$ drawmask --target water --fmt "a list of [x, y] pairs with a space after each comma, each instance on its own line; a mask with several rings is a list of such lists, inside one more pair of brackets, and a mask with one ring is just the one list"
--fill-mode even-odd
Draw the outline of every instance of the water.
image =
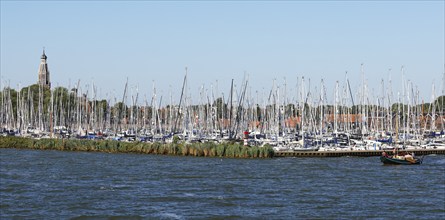
[[415, 219], [445, 219], [445, 156], [427, 156], [422, 165], [406, 166], [383, 166], [377, 157], [362, 158], [358, 157], [324, 158], [285, 158], [257, 160], [159, 156], [153, 155], [47, 151], [8, 149], [0, 149], [0, 218], [5, 219], [15, 218], [36, 219], [120, 219], [236, 219], [240, 218], [285, 219], [329, 218], [338, 219], [363, 218], [388, 219], [403, 217]]

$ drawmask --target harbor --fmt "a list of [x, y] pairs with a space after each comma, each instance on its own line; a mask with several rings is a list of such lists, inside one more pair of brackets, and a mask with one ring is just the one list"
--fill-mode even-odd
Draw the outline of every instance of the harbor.
[[81, 86], [80, 79], [75, 85], [52, 87], [46, 53], [43, 49], [38, 75], [39, 83], [15, 89], [7, 85], [0, 90], [0, 135], [38, 139], [106, 140], [166, 145], [176, 142], [186, 145], [201, 144], [211, 144], [220, 145], [238, 143], [244, 147], [271, 147], [277, 156], [374, 156], [386, 150], [400, 149], [423, 152], [442, 152], [445, 148], [445, 101], [444, 88], [438, 96], [433, 83], [430, 102], [426, 102], [413, 82], [405, 78], [405, 71], [403, 65], [400, 73], [402, 77], [403, 91], [393, 91], [393, 83], [391, 79], [387, 82], [382, 79], [378, 94], [372, 94], [367, 83], [363, 63], [360, 67], [361, 83], [354, 88], [347, 77], [343, 82], [336, 81], [334, 92], [329, 94], [327, 82], [322, 79], [315, 87], [311, 79], [301, 76], [290, 82], [273, 80], [270, 88], [261, 94], [257, 91], [252, 91], [248, 74], [237, 84], [233, 78], [230, 85], [226, 85], [227, 93], [218, 89], [217, 83], [209, 88], [201, 87], [197, 97], [192, 94], [188, 77], [190, 73], [186, 67], [180, 90], [166, 94], [157, 92], [154, 82], [151, 97], [138, 92], [138, 88], [129, 85], [128, 78], [123, 88], [123, 94], [102, 100], [94, 83]]
[[273, 220], [316, 219], [445, 219], [445, 1], [111, 1], [0, 1], [0, 220], [17, 219], [130, 219], [269, 219]]
[[[351, 85], [347, 73], [344, 81], [327, 82], [323, 79], [315, 83], [309, 78], [299, 75], [293, 80], [278, 81], [274, 78], [269, 89], [261, 91], [252, 91], [250, 76], [246, 73], [240, 83], [232, 79], [230, 85], [221, 85], [226, 88], [221, 90], [218, 81], [208, 87], [202, 86], [199, 90], [199, 95], [193, 94], [190, 87], [189, 74], [187, 66], [179, 90], [160, 93], [153, 82], [151, 95], [140, 94], [138, 87], [130, 86], [127, 78], [121, 94], [103, 99], [94, 83], [82, 85], [80, 80], [74, 85], [52, 87], [46, 52], [43, 50], [39, 67], [37, 84], [14, 88], [7, 83], [0, 87], [0, 136], [14, 136], [35, 139], [107, 140], [165, 145], [175, 142], [188, 145], [209, 143], [219, 145], [238, 143], [245, 147], [271, 147], [278, 156], [373, 156], [381, 152], [396, 149], [424, 152], [442, 152], [445, 148], [445, 72], [442, 80], [441, 91], [437, 91], [433, 83], [429, 101], [425, 100], [415, 83], [406, 78], [404, 65], [400, 71], [402, 90], [398, 91], [394, 89], [395, 84], [390, 77], [388, 81], [382, 80], [376, 94], [368, 84], [363, 64], [359, 65], [361, 82], [357, 85]], [[334, 84], [334, 90], [328, 91], [329, 84]]]

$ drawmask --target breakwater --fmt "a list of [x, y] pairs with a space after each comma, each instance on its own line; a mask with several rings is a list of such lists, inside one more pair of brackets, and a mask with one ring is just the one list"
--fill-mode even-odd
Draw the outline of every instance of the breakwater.
[[210, 142], [202, 143], [188, 143], [177, 141], [173, 141], [173, 143], [164, 143], [130, 142], [123, 142], [111, 140], [90, 140], [68, 139], [38, 139], [10, 136], [0, 136], [0, 148], [20, 148], [46, 150], [77, 151], [105, 152], [110, 153], [131, 153], [154, 154], [178, 156], [216, 157], [237, 158], [271, 158], [275, 154], [271, 146], [258, 147], [246, 147], [236, 142], [230, 142], [218, 144]]
[[[332, 157], [353, 156], [365, 157], [376, 156], [380, 156], [384, 150], [370, 150], [362, 151], [355, 150], [357, 151], [278, 151], [274, 152], [274, 157]], [[445, 155], [445, 149], [413, 149], [411, 150], [406, 150], [409, 152], [413, 152], [417, 155], [431, 155], [429, 154]], [[390, 151], [385, 151], [388, 152]]]
[[[218, 143], [218, 144], [210, 142], [202, 143], [188, 143], [182, 142], [164, 143], [128, 142], [123, 142], [111, 140], [90, 140], [68, 139], [38, 139], [10, 136], [0, 136], [0, 148], [19, 148], [43, 150], [82, 151], [98, 152], [117, 153], [137, 153], [182, 156], [213, 157], [240, 158], [261, 158], [284, 157], [333, 157], [354, 156], [363, 157], [380, 156], [384, 150], [365, 150], [331, 151], [275, 151], [269, 146], [260, 147], [252, 146], [244, 146], [237, 142]], [[417, 155], [428, 155], [432, 154], [445, 155], [445, 149], [410, 149], [409, 152], [413, 152]]]

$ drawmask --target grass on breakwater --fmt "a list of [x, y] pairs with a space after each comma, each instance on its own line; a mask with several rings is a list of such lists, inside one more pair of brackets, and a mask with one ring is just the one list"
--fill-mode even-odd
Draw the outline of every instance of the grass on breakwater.
[[12, 136], [0, 137], [0, 148], [20, 148], [29, 149], [50, 150], [73, 151], [88, 151], [97, 152], [120, 153], [136, 153], [153, 154], [168, 155], [187, 156], [210, 157], [243, 158], [272, 158], [274, 154], [273, 148], [269, 146], [259, 147], [254, 146], [250, 147], [245, 147], [238, 143], [224, 143], [218, 144], [209, 142], [205, 143], [195, 143], [191, 144], [177, 141], [168, 144], [137, 142], [122, 142], [111, 140], [89, 140], [67, 139], [36, 139]]

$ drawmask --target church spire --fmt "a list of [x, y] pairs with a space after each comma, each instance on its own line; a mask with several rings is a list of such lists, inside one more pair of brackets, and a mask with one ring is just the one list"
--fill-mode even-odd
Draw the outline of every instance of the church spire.
[[47, 58], [46, 54], [45, 53], [45, 47], [43, 47], [43, 53], [41, 57], [41, 59], [42, 59], [46, 60]]
[[41, 62], [39, 66], [38, 77], [38, 82], [40, 86], [50, 88], [51, 86], [50, 79], [50, 75], [47, 63], [47, 57], [45, 53], [45, 48], [43, 48], [43, 52], [41, 58]]

